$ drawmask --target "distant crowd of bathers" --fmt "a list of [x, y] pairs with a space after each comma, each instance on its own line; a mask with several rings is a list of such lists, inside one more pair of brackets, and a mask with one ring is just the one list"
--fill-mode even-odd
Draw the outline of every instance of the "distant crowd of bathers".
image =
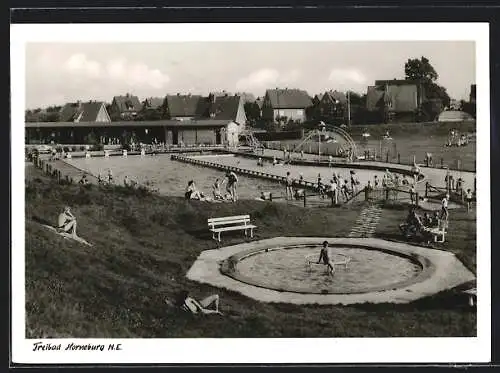
[[[154, 183], [146, 179], [142, 184], [126, 175], [124, 175], [123, 178], [122, 185], [127, 188], [136, 189], [142, 188], [148, 190], [152, 192], [158, 192], [158, 188], [154, 188]], [[108, 185], [113, 185], [120, 186], [120, 184], [115, 182], [115, 179], [111, 168], [110, 167], [104, 177], [101, 172], [98, 173], [97, 177], [97, 184], [101, 186]], [[89, 177], [90, 173], [84, 172], [78, 182], [78, 184], [85, 186], [86, 185], [90, 185]]]

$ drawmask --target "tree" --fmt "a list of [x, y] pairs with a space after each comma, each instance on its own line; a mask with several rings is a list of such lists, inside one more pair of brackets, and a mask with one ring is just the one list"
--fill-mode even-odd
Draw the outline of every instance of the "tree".
[[411, 80], [419, 80], [425, 83], [430, 83], [435, 81], [438, 79], [438, 75], [433, 66], [432, 66], [427, 58], [422, 56], [420, 59], [409, 59], [405, 64], [405, 71], [406, 79]]
[[461, 100], [460, 110], [465, 112], [469, 114], [475, 118], [476, 116], [476, 103], [474, 102], [468, 102], [464, 100]]
[[255, 125], [261, 118], [261, 111], [259, 105], [255, 102], [246, 102], [244, 105], [244, 109], [246, 116], [247, 120], [253, 125]]
[[450, 102], [450, 98], [445, 88], [435, 83], [439, 76], [434, 68], [426, 57], [423, 56], [419, 59], [408, 59], [405, 65], [405, 75], [407, 80], [412, 80], [421, 82], [425, 91], [425, 97], [428, 99], [441, 99], [444, 106], [449, 106]]

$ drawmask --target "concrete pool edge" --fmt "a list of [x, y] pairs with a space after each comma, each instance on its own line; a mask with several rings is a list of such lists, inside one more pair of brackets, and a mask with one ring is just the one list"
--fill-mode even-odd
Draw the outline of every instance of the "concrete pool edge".
[[[467, 282], [475, 280], [475, 276], [450, 252], [373, 238], [304, 237], [276, 237], [268, 239], [228, 246], [217, 249], [203, 251], [187, 272], [186, 277], [191, 280], [236, 292], [259, 301], [266, 302], [301, 304], [346, 305], [364, 303], [406, 303], [449, 289]], [[389, 250], [393, 249], [411, 255], [416, 255], [426, 258], [434, 267], [432, 273], [421, 281], [394, 290], [376, 291], [367, 293], [345, 294], [307, 294], [273, 290], [243, 283], [221, 273], [220, 266], [223, 261], [240, 252], [252, 249], [258, 250], [279, 245], [310, 244], [317, 244], [325, 239], [334, 244], [345, 244], [367, 246]]]
[[[378, 251], [403, 258], [409, 261], [420, 268], [418, 274], [408, 279], [394, 282], [386, 285], [370, 286], [366, 290], [338, 291], [333, 289], [328, 291], [308, 291], [296, 288], [290, 285], [276, 286], [270, 285], [265, 282], [245, 275], [238, 271], [238, 263], [252, 255], [257, 255], [265, 252], [284, 249], [288, 249], [290, 246], [285, 247], [281, 245], [265, 248], [256, 248], [243, 251], [235, 254], [220, 263], [220, 271], [225, 275], [241, 282], [258, 287], [283, 292], [290, 292], [300, 294], [359, 294], [385, 291], [409, 286], [423, 281], [432, 276], [435, 269], [433, 263], [423, 256], [419, 254], [405, 252], [395, 248], [390, 249], [377, 247], [371, 245], [349, 244], [338, 244], [331, 242], [330, 247], [334, 248], [339, 246], [343, 247], [356, 248], [368, 250]], [[300, 244], [295, 244], [291, 247], [310, 246], [318, 246], [320, 245]]]

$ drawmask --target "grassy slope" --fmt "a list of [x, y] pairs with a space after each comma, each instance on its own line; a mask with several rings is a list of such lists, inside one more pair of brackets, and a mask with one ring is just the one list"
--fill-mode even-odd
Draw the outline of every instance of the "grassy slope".
[[[215, 246], [207, 232], [206, 217], [250, 212], [258, 227], [258, 238], [286, 235], [318, 235], [345, 236], [359, 214], [359, 207], [336, 209], [302, 209], [291, 206], [243, 201], [236, 204], [220, 204], [188, 203], [179, 198], [134, 195], [120, 188], [113, 190], [81, 190], [76, 186], [60, 186], [35, 173], [35, 179], [26, 183], [26, 285], [27, 337], [300, 337], [449, 336], [475, 335], [475, 312], [439, 299], [449, 299], [447, 294], [408, 305], [362, 305], [350, 307], [315, 306], [297, 306], [285, 304], [264, 304], [235, 293], [192, 282], [185, 278], [185, 274], [200, 252]], [[189, 290], [198, 298], [212, 292], [220, 293], [225, 317], [196, 317], [167, 309], [162, 299], [184, 288]], [[34, 221], [50, 217], [53, 221], [63, 204], [71, 204], [79, 220], [79, 234], [95, 245], [91, 248], [64, 239], [47, 230]], [[228, 237], [225, 244], [243, 241], [240, 232]]]

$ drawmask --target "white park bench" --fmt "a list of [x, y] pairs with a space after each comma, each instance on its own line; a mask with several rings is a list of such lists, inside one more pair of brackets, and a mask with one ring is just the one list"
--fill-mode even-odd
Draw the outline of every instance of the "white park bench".
[[468, 296], [469, 302], [469, 306], [473, 307], [476, 304], [477, 300], [477, 288], [470, 288], [472, 289], [465, 290], [464, 293]]
[[208, 221], [209, 230], [212, 232], [212, 236], [214, 240], [216, 239], [215, 235], [218, 235], [217, 239], [220, 243], [221, 239], [221, 232], [224, 232], [240, 230], [244, 230], [246, 236], [249, 229], [250, 231], [250, 237], [253, 238], [253, 229], [258, 227], [257, 226], [250, 224], [250, 215], [237, 215], [239, 216], [234, 216], [214, 218], [209, 218]]
[[430, 228], [429, 231], [432, 235], [435, 243], [436, 242], [443, 243], [445, 240], [445, 236], [447, 232], [448, 224], [447, 220], [440, 219], [438, 225], [438, 227], [434, 228]]

